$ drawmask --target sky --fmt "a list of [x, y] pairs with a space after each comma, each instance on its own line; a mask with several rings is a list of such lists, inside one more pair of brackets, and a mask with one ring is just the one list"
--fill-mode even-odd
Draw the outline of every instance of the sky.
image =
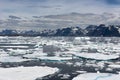
[[48, 29], [48, 28], [53, 29], [57, 28], [75, 26], [86, 27], [93, 24], [95, 25], [104, 24], [120, 24], [120, 0], [0, 0], [0, 30], [5, 29], [11, 29], [24, 30], [33, 29], [37, 30]]
[[73, 12], [84, 13], [97, 13], [97, 14], [106, 12], [113, 13], [113, 12], [116, 13], [118, 12], [118, 14], [120, 10], [119, 6], [120, 8], [120, 0], [0, 0], [0, 15], [2, 15], [2, 17], [8, 16], [8, 15], [25, 16], [36, 16], [36, 15], [38, 16], [49, 15], [64, 14]]

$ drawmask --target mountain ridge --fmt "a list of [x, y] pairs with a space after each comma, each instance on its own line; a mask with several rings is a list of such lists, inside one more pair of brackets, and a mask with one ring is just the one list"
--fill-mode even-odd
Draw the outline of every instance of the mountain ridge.
[[86, 36], [95, 37], [102, 37], [100, 36], [105, 37], [120, 37], [120, 25], [116, 26], [118, 25], [110, 25], [106, 26], [105, 24], [99, 24], [101, 25], [96, 26], [98, 25], [90, 25], [88, 26], [84, 29], [83, 29], [79, 27], [71, 27], [61, 28], [60, 30], [60, 28], [53, 30], [49, 29], [41, 31], [27, 30], [29, 31], [20, 31], [7, 29], [3, 30], [0, 32], [0, 36], [78, 36], [82, 37]]

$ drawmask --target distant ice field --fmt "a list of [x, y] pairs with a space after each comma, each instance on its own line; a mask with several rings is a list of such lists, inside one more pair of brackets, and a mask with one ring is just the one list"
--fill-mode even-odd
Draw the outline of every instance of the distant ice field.
[[[15, 61], [17, 62], [26, 60], [25, 61], [27, 60], [22, 58], [24, 57], [28, 59], [34, 59], [36, 58], [44, 60], [57, 60], [58, 58], [59, 62], [61, 60], [71, 60], [73, 55], [80, 58], [84, 58], [100, 60], [107, 60], [119, 58], [120, 50], [120, 38], [114, 37], [90, 37], [92, 38], [88, 37], [24, 37], [20, 36], [16, 37], [10, 37], [4, 36], [6, 37], [1, 36], [0, 39], [0, 54], [0, 62], [5, 62], [7, 61], [12, 62], [11, 59], [11, 57], [15, 58], [13, 60], [17, 59], [19, 59]], [[47, 46], [46, 48], [47, 52], [46, 52], [43, 50], [45, 45]], [[53, 55], [54, 53], [54, 56], [47, 56], [49, 55]], [[54, 51], [51, 51], [52, 50]]]

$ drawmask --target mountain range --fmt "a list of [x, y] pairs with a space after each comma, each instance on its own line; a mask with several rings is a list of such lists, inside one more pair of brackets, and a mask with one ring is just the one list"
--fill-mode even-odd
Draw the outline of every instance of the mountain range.
[[90, 25], [88, 26], [84, 29], [83, 29], [79, 27], [73, 27], [59, 28], [54, 30], [48, 29], [40, 31], [29, 30], [27, 31], [21, 31], [6, 29], [1, 31], [0, 34], [2, 36], [80, 36], [85, 37], [83, 36], [98, 37], [120, 37], [120, 25], [108, 25], [106, 26], [105, 24], [101, 24], [99, 25]]

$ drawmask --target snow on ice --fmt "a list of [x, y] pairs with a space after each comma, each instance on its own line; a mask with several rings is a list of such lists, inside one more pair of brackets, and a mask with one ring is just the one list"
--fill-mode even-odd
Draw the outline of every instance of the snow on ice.
[[39, 67], [35, 66], [37, 67], [21, 67], [7, 68], [0, 68], [0, 80], [35, 80], [36, 78], [40, 78], [46, 76], [50, 74], [54, 74], [55, 72], [60, 71], [56, 68], [44, 67]]

